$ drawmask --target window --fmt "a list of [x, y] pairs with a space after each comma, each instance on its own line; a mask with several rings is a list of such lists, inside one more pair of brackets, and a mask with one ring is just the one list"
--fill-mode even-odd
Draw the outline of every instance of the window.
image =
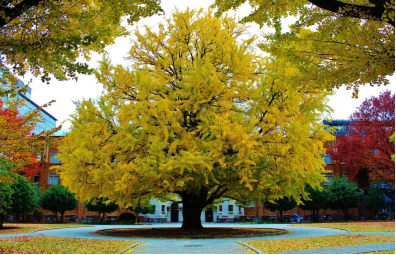
[[34, 177], [33, 175], [32, 183], [34, 184], [38, 184], [39, 182], [39, 175], [35, 175]]
[[58, 153], [56, 152], [52, 152], [51, 154], [50, 163], [60, 163], [60, 159], [58, 158], [57, 157]]
[[329, 153], [326, 153], [326, 155], [322, 155], [322, 157], [323, 159], [326, 164], [331, 164], [332, 162], [331, 158]]
[[166, 213], [165, 208], [167, 206], [163, 205], [161, 206], [162, 208], [161, 212], [162, 210], [162, 213]]
[[322, 184], [326, 185], [330, 185], [332, 182], [333, 178], [333, 174], [325, 174], [325, 176], [328, 180], [329, 181], [324, 181], [324, 183]]
[[222, 205], [219, 205], [219, 212], [222, 212]]
[[50, 185], [54, 185], [59, 184], [59, 176], [58, 174], [50, 173], [48, 179], [48, 184]]
[[233, 213], [233, 205], [228, 205], [228, 211], [229, 213]]

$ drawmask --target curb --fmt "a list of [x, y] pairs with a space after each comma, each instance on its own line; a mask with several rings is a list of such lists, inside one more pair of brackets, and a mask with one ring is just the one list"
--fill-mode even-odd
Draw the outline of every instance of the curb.
[[146, 242], [140, 241], [136, 243], [131, 245], [116, 253], [114, 254], [122, 254], [127, 251], [139, 245], [141, 245], [145, 243]]
[[[277, 230], [281, 230], [277, 232], [258, 234], [234, 235], [224, 236], [225, 235], [204, 236], [186, 236], [181, 238], [173, 237], [168, 238], [171, 239], [176, 239], [174, 240], [181, 239], [179, 240], [188, 239], [219, 239], [240, 238], [245, 238], [260, 237], [275, 236], [286, 235], [294, 232], [282, 229], [275, 229]], [[113, 233], [113, 234], [108, 233], [104, 232], [113, 229], [104, 229], [102, 230], [98, 230], [90, 233], [92, 234], [102, 236], [122, 237], [129, 238], [143, 238], [158, 239], [162, 239], [164, 238], [155, 237], [148, 235], [141, 235], [131, 236], [120, 234]], [[121, 229], [116, 229], [119, 230]]]
[[[312, 228], [316, 228], [331, 229], [342, 230], [347, 232], [350, 233], [354, 233], [352, 232], [351, 231], [347, 229], [337, 228], [333, 228], [319, 227], [310, 227]], [[293, 227], [293, 225], [286, 225], [289, 226]], [[302, 227], [300, 226], [295, 226], [298, 227]], [[304, 227], [306, 226], [301, 226]]]
[[[29, 233], [34, 233], [42, 231], [53, 230], [61, 229], [74, 228], [81, 228], [79, 227], [69, 227], [63, 228], [59, 227], [61, 228], [54, 228], [44, 229], [34, 230]], [[81, 226], [84, 227], [96, 227], [94, 226]]]
[[250, 249], [254, 251], [258, 254], [265, 254], [260, 250], [259, 250], [256, 248], [250, 245], [243, 242], [238, 241], [234, 241], [237, 243]]

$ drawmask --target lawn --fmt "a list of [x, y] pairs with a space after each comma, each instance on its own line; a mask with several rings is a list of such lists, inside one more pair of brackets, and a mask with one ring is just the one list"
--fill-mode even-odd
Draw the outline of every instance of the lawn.
[[42, 230], [60, 228], [84, 227], [90, 227], [85, 225], [79, 224], [66, 224], [68, 223], [62, 224], [24, 224], [14, 223], [16, 224], [8, 223], [4, 223], [2, 228], [0, 228], [0, 235], [9, 234], [29, 233], [36, 230]]
[[380, 221], [378, 222], [355, 222], [333, 223], [315, 223], [299, 224], [293, 225], [291, 226], [308, 227], [320, 227], [325, 228], [342, 229], [346, 229], [351, 231], [352, 232], [395, 232], [395, 222], [393, 221]]
[[260, 250], [267, 254], [271, 254], [295, 250], [323, 248], [346, 246], [367, 244], [380, 243], [387, 243], [394, 242], [394, 236], [378, 235], [336, 235], [332, 236], [313, 237], [305, 238], [294, 238], [286, 240], [284, 239], [269, 240], [251, 241], [247, 241], [245, 242]]
[[375, 252], [363, 253], [366, 254], [395, 254], [395, 250], [386, 250], [384, 251], [379, 251]]
[[[128, 241], [106, 240], [75, 238], [70, 238], [46, 236], [23, 236], [21, 237], [2, 238], [0, 244], [0, 254], [113, 254], [118, 252], [137, 242], [138, 241]], [[132, 250], [128, 250], [129, 253]]]

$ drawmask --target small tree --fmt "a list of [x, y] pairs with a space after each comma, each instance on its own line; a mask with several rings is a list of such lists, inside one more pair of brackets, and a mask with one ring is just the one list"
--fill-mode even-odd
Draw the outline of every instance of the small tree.
[[5, 170], [0, 170], [0, 228], [2, 228], [4, 219], [4, 214], [8, 212], [11, 208], [12, 204], [12, 199], [11, 199], [14, 192], [12, 188], [12, 183], [13, 185], [14, 180], [13, 178], [9, 176], [9, 172]]
[[[85, 201], [84, 204], [84, 205], [88, 211], [93, 212], [98, 212], [98, 214], [100, 222], [103, 220], [104, 220], [106, 212], [107, 213], [111, 213], [117, 210], [118, 209], [118, 205], [112, 202], [108, 203], [105, 203], [109, 200], [106, 198], [99, 198], [99, 199], [92, 197], [89, 201]], [[102, 213], [102, 218], [100, 217], [101, 215]]]
[[315, 222], [317, 222], [319, 218], [319, 210], [322, 209], [326, 209], [328, 205], [327, 204], [327, 189], [326, 189], [322, 187], [322, 190], [314, 189], [310, 186], [306, 186], [306, 187], [305, 191], [310, 194], [309, 195], [310, 200], [304, 199], [302, 199], [303, 204], [300, 205], [300, 208], [304, 210], [310, 210], [312, 214], [314, 223]]
[[58, 211], [61, 215], [61, 222], [63, 222], [64, 211], [74, 210], [77, 206], [78, 202], [75, 198], [75, 194], [70, 192], [67, 188], [62, 185], [53, 185], [48, 190], [43, 193], [42, 198], [41, 205], [43, 209], [52, 211], [55, 215], [56, 219]]
[[264, 203], [264, 207], [272, 212], [279, 211], [280, 215], [280, 221], [282, 222], [284, 221], [283, 212], [286, 211], [290, 210], [297, 206], [297, 205], [296, 201], [292, 198], [285, 198], [278, 199], [274, 201], [276, 203], [272, 203], [268, 201]]
[[151, 204], [149, 200], [146, 200], [142, 202], [137, 205], [139, 206], [127, 208], [130, 210], [134, 212], [136, 216], [135, 221], [135, 223], [138, 223], [138, 218], [139, 214], [144, 214], [151, 213], [149, 214], [155, 213], [155, 209], [154, 205]]
[[41, 191], [36, 187], [31, 185], [25, 178], [18, 174], [10, 173], [16, 181], [12, 184], [12, 188], [14, 192], [11, 198], [12, 204], [10, 212], [14, 213], [22, 216], [22, 220], [24, 222], [25, 214], [32, 212], [38, 208], [41, 197]]
[[378, 211], [386, 208], [386, 198], [384, 193], [379, 189], [372, 187], [370, 187], [369, 190], [368, 194], [365, 198], [366, 205], [373, 209], [373, 210]]
[[358, 200], [361, 194], [358, 190], [358, 185], [354, 182], [348, 182], [347, 178], [344, 177], [340, 178], [336, 177], [331, 184], [328, 189], [328, 204], [330, 209], [335, 210], [342, 210], [346, 221], [348, 218], [348, 212], [350, 208], [358, 207]]

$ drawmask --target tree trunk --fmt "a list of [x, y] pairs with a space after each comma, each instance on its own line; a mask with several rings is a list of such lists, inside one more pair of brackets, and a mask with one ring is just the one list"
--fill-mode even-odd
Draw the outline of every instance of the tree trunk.
[[2, 213], [0, 213], [0, 228], [4, 227], [3, 226], [4, 214]]
[[62, 213], [61, 211], [61, 223], [63, 223], [64, 214], [64, 210]]
[[283, 222], [284, 222], [283, 211], [281, 210], [279, 210], [280, 214], [280, 221]]
[[138, 222], [138, 219], [139, 213], [135, 213], [135, 217], [136, 215], [135, 220], [135, 224], [139, 223]]
[[102, 221], [105, 222], [106, 221], [105, 218], [105, 212], [102, 212]]
[[204, 209], [197, 206], [196, 208], [193, 204], [191, 204], [187, 206], [183, 201], [183, 220], [182, 229], [189, 229], [193, 230], [198, 229], [202, 229], [203, 227], [201, 221], [201, 217], [202, 209]]
[[344, 216], [344, 220], [348, 220], [348, 213], [349, 209], [343, 209]]
[[192, 194], [188, 194], [186, 193], [181, 196], [182, 197], [183, 209], [183, 220], [182, 229], [196, 230], [203, 229], [203, 227], [201, 221], [201, 216], [203, 209], [207, 204], [206, 197], [207, 199], [207, 191], [203, 189], [202, 189], [200, 194], [198, 195]]

